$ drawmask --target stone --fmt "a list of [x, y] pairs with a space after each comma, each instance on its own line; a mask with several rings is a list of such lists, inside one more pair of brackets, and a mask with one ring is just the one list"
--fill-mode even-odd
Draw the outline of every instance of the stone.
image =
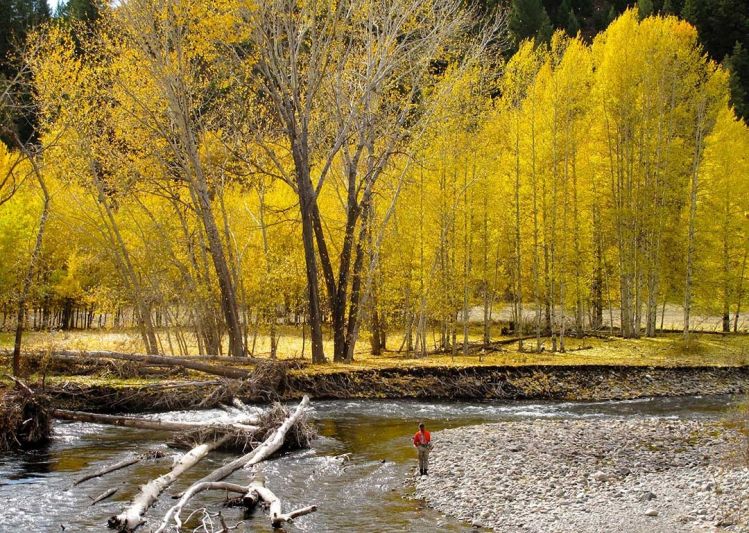
[[657, 497], [653, 492], [649, 491], [645, 491], [639, 498], [639, 501], [643, 502], [646, 501], [650, 501], [656, 499]]
[[658, 511], [652, 508], [650, 508], [646, 510], [644, 514], [647, 516], [653, 517], [657, 517], [659, 513], [658, 512]]

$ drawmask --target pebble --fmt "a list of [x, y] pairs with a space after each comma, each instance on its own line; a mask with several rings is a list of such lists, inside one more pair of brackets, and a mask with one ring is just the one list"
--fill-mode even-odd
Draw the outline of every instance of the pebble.
[[430, 457], [430, 476], [416, 480], [415, 496], [441, 512], [466, 520], [469, 524], [499, 531], [530, 533], [597, 533], [603, 531], [620, 531], [625, 523], [627, 533], [694, 533], [714, 530], [729, 533], [749, 533], [749, 465], [736, 460], [741, 437], [737, 431], [708, 420], [621, 417], [604, 420], [519, 420], [433, 432], [434, 449]]

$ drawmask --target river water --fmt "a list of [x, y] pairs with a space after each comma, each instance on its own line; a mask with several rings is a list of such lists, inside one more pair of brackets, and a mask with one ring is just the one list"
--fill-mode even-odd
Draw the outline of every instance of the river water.
[[[716, 419], [729, 415], [742, 398], [721, 396], [648, 399], [631, 401], [582, 403], [504, 402], [471, 402], [429, 403], [409, 401], [342, 401], [314, 402], [314, 414], [320, 434], [311, 449], [294, 452], [260, 465], [257, 471], [266, 476], [268, 486], [283, 500], [284, 510], [314, 504], [318, 506], [318, 512], [297, 519], [286, 531], [343, 532], [449, 532], [470, 531], [470, 527], [426, 508], [422, 502], [409, 498], [409, 479], [416, 467], [415, 455], [409, 439], [422, 419], [431, 431], [480, 423], [532, 418], [600, 418], [649, 416]], [[106, 530], [106, 518], [121, 511], [140, 485], [168, 470], [177, 450], [167, 450], [168, 457], [154, 462], [139, 464], [71, 488], [72, 480], [145, 448], [158, 446], [168, 437], [167, 433], [78, 423], [56, 423], [54, 440], [46, 449], [0, 457], [0, 532], [69, 532]], [[235, 531], [271, 532], [268, 517], [259, 511], [243, 522], [242, 509], [230, 508], [221, 510], [228, 526], [240, 525]], [[170, 492], [178, 491], [220, 465], [230, 455], [214, 453], [182, 477]], [[182, 420], [213, 420], [230, 417], [224, 411], [167, 412], [159, 418]], [[155, 507], [149, 511], [143, 531], [148, 532], [174, 501], [164, 494]], [[224, 494], [206, 493], [194, 499], [190, 508], [220, 509]], [[91, 507], [91, 499], [113, 486], [119, 489], [113, 497]], [[248, 475], [240, 471], [228, 479], [246, 485]], [[198, 527], [203, 516], [199, 512], [189, 525]], [[212, 518], [216, 531], [220, 530], [217, 518]]]

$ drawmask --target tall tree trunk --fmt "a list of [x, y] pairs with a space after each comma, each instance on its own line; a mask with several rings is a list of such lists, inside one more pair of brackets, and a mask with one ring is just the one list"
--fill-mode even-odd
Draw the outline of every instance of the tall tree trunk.
[[101, 169], [99, 163], [92, 159], [89, 164], [91, 175], [96, 191], [96, 197], [98, 204], [104, 211], [102, 218], [106, 219], [111, 242], [115, 248], [115, 260], [119, 267], [125, 283], [130, 290], [135, 308], [134, 313], [147, 353], [158, 355], [159, 350], [155, 332], [151, 318], [151, 310], [144, 298], [144, 291], [130, 259], [130, 256], [106, 195], [105, 187], [101, 179]]
[[18, 308], [12, 362], [14, 376], [19, 376], [20, 370], [20, 359], [22, 343], [22, 338], [26, 313], [26, 305], [37, 264], [41, 253], [45, 229], [49, 214], [50, 204], [50, 196], [40, 169], [31, 155], [27, 154], [31, 163], [43, 194], [43, 205], [36, 237], [29, 264], [18, 301]]
[[690, 193], [687, 247], [686, 269], [684, 299], [684, 325], [683, 334], [685, 341], [689, 339], [690, 319], [692, 302], [693, 282], [692, 276], [693, 272], [695, 248], [695, 238], [700, 165], [702, 157], [703, 140], [707, 106], [707, 102], [701, 101], [698, 106], [696, 121], [694, 155], [692, 167]]
[[314, 224], [314, 205], [315, 199], [309, 175], [309, 170], [304, 155], [298, 146], [294, 153], [297, 171], [297, 188], [302, 226], [302, 237], [305, 260], [305, 268], [308, 292], [308, 304], [312, 357], [313, 363], [324, 363], [325, 359], [322, 331], [322, 315], [319, 292], [318, 270], [315, 247]]
[[741, 310], [741, 306], [743, 294], [743, 285], [747, 262], [747, 255], [749, 251], [749, 247], [745, 247], [743, 258], [741, 271], [737, 281], [736, 300], [736, 309], [734, 317], [734, 322], [733, 329], [734, 333], [738, 332], [738, 323]]

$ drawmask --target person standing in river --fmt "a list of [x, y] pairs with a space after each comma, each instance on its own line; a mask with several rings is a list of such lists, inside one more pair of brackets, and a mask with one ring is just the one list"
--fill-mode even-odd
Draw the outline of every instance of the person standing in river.
[[430, 431], [426, 431], [424, 423], [423, 422], [418, 425], [419, 429], [415, 434], [413, 438], [413, 446], [417, 449], [418, 455], [420, 475], [424, 476], [428, 475], [428, 459], [429, 453], [432, 448]]

